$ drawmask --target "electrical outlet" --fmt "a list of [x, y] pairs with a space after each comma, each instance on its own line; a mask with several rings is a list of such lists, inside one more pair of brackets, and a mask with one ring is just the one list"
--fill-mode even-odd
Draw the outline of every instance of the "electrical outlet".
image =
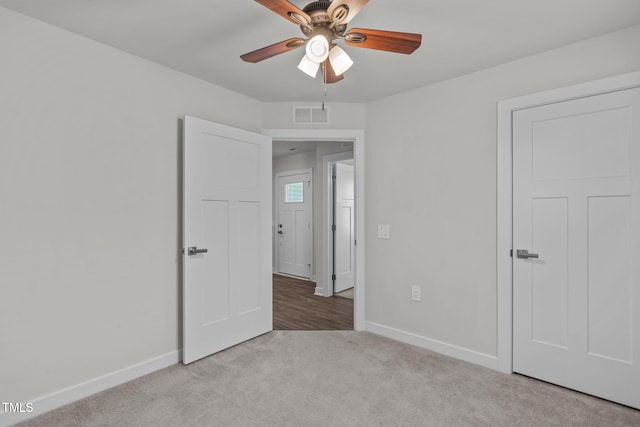
[[421, 287], [419, 286], [413, 285], [411, 288], [411, 297], [412, 301], [421, 301]]

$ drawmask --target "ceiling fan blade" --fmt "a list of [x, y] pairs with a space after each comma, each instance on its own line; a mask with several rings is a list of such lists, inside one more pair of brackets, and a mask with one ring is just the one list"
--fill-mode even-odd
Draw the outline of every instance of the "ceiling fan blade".
[[397, 32], [378, 30], [355, 28], [348, 31], [345, 35], [345, 43], [350, 46], [407, 54], [411, 54], [421, 45], [422, 35], [418, 34]]
[[306, 40], [301, 38], [292, 38], [278, 43], [241, 55], [241, 59], [247, 62], [256, 63], [291, 50], [301, 47], [306, 43]]
[[367, 4], [369, 0], [333, 0], [327, 10], [328, 15], [336, 24], [345, 24], [351, 21], [356, 14]]
[[307, 13], [303, 11], [293, 4], [286, 0], [255, 0], [259, 3], [297, 25], [307, 25], [311, 23], [311, 19]]
[[321, 68], [324, 76], [324, 81], [329, 84], [330, 83], [335, 83], [343, 79], [344, 79], [344, 75], [336, 75], [334, 70], [328, 58], [323, 64]]

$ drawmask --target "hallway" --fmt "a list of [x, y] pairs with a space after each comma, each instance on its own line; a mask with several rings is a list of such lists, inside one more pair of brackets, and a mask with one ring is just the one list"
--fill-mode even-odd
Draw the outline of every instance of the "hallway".
[[353, 330], [353, 299], [335, 296], [331, 297], [314, 296], [315, 283], [308, 281], [280, 275], [273, 274], [273, 330]]

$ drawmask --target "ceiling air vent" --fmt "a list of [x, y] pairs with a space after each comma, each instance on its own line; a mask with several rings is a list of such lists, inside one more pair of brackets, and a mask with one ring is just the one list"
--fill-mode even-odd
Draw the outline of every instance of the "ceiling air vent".
[[328, 107], [323, 108], [319, 107], [293, 107], [293, 124], [329, 124], [329, 112]]

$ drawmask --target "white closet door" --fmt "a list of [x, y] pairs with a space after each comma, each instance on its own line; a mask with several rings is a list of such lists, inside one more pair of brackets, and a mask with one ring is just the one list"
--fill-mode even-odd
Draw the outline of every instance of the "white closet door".
[[[631, 406], [640, 407], [640, 89], [632, 89], [516, 111], [513, 116], [513, 313], [513, 365], [514, 371]], [[518, 249], [528, 251], [529, 255], [517, 253]]]

